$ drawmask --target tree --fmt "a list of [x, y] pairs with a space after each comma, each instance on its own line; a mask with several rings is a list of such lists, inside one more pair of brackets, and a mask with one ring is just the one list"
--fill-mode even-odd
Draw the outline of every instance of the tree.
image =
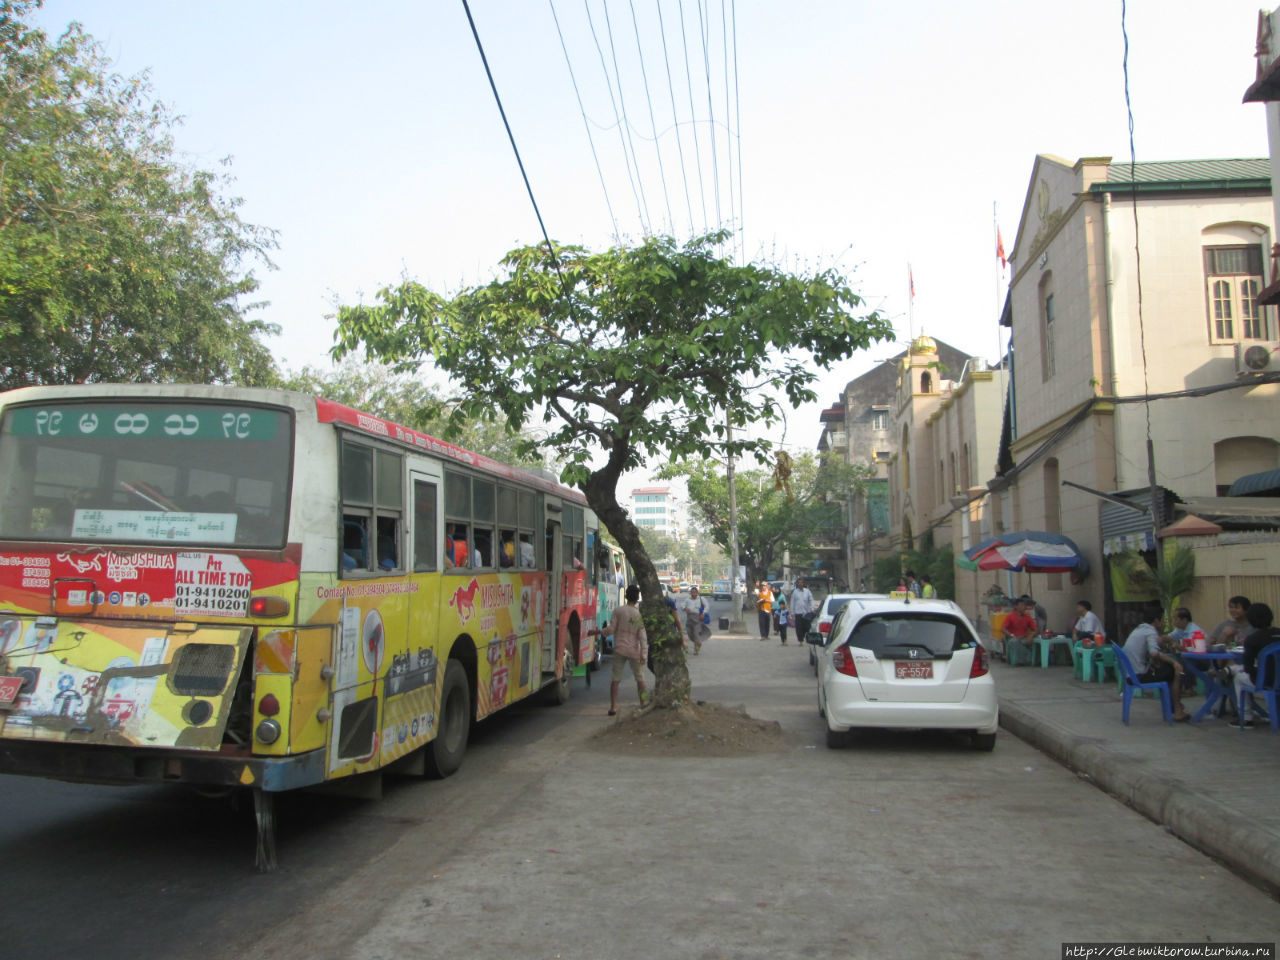
[[451, 442], [504, 463], [533, 468], [546, 468], [546, 462], [536, 448], [536, 437], [508, 431], [506, 422], [466, 417], [457, 401], [448, 399], [430, 385], [406, 375], [397, 375], [386, 366], [346, 362], [336, 369], [325, 371], [309, 366], [282, 376], [282, 388], [315, 394]]
[[[767, 578], [784, 552], [790, 551], [794, 564], [802, 564], [814, 556], [811, 544], [816, 532], [842, 526], [845, 495], [862, 485], [871, 471], [865, 465], [849, 466], [839, 462], [820, 466], [812, 455], [804, 455], [790, 465], [789, 484], [781, 483], [776, 471], [740, 470], [735, 473], [740, 561], [747, 569], [749, 581]], [[685, 475], [691, 504], [717, 544], [729, 551], [731, 539], [727, 474], [719, 464], [703, 459], [668, 468], [665, 476]]]
[[[756, 264], [733, 265], [715, 252], [729, 235], [722, 232], [694, 239], [681, 246], [668, 236], [594, 253], [575, 246], [543, 245], [515, 249], [503, 259], [498, 279], [445, 297], [411, 281], [378, 292], [378, 304], [341, 307], [335, 356], [359, 349], [411, 371], [428, 358], [454, 378], [465, 395], [461, 407], [476, 417], [500, 413], [515, 430], [539, 414], [550, 427], [543, 443], [563, 464], [561, 479], [580, 488], [596, 515], [624, 551], [638, 578], [655, 662], [657, 704], [687, 704], [691, 690], [677, 629], [667, 612], [660, 584], [636, 526], [616, 498], [619, 477], [655, 456], [671, 460], [768, 450], [768, 440], [746, 438], [745, 425], [778, 420], [780, 403], [757, 389], [769, 385], [793, 405], [817, 399], [811, 386], [819, 370], [892, 333], [889, 324], [873, 312], [859, 319], [850, 312], [862, 304], [841, 275], [829, 270], [802, 277]], [[739, 429], [728, 441], [726, 423]]]
[[54, 42], [26, 21], [37, 5], [30, 0], [0, 0], [0, 389], [30, 384], [105, 381], [271, 382], [275, 375], [270, 353], [259, 339], [277, 328], [246, 316], [253, 306], [243, 302], [259, 285], [248, 265], [256, 260], [270, 266], [266, 253], [276, 245], [273, 232], [244, 223], [236, 212], [242, 201], [223, 197], [227, 176], [181, 165], [175, 155], [172, 132], [178, 121], [163, 104], [153, 100], [146, 75], [124, 78], [112, 73], [103, 50], [74, 23]]

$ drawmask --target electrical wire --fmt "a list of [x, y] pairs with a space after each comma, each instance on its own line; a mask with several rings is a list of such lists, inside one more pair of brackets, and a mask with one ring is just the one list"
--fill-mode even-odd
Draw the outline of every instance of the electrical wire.
[[493, 76], [467, 0], [461, 0], [492, 91], [517, 162], [518, 166], [555, 269], [560, 278], [563, 287], [565, 281], [560, 269], [558, 256], [550, 239], [519, 151]]
[[621, 117], [626, 139], [635, 165], [641, 202], [644, 209], [644, 230], [647, 235], [652, 235], [652, 220], [650, 215], [638, 158], [632, 139], [632, 130], [626, 107], [626, 99], [617, 57], [616, 49], [607, 0], [602, 4], [606, 23], [606, 28], [618, 91], [618, 102], [621, 109]]
[[617, 127], [626, 169], [643, 232], [647, 234], [648, 230], [644, 206], [641, 200], [641, 193], [638, 187], [636, 178], [638, 170], [633, 173], [631, 158], [628, 152], [626, 134], [622, 128], [617, 101], [614, 96], [613, 85], [591, 12], [589, 0], [583, 0], [589, 27], [598, 53]]
[[716, 229], [720, 228], [723, 222], [721, 208], [719, 174], [715, 127], [715, 114], [712, 94], [709, 43], [710, 17], [708, 12], [704, 17], [704, 0], [698, 0], [700, 37], [702, 43], [704, 72], [706, 84], [710, 138], [713, 192]]
[[709, 227], [707, 214], [706, 191], [704, 182], [698, 133], [698, 128], [692, 81], [692, 70], [689, 60], [689, 49], [684, 15], [683, 0], [678, 0], [679, 4], [681, 23], [681, 31], [684, 54], [686, 82], [691, 112], [691, 120], [695, 152], [695, 163], [697, 171], [704, 233], [708, 232]]
[[689, 231], [692, 236], [694, 230], [694, 222], [686, 163], [683, 150], [679, 119], [675, 101], [674, 82], [672, 77], [661, 0], [657, 0], [656, 5], [662, 42], [663, 54], [666, 71], [678, 153], [689, 221]]
[[734, 85], [735, 117], [734, 130], [737, 143], [738, 181], [738, 206], [737, 231], [740, 239], [741, 253], [740, 261], [746, 257], [746, 243], [744, 221], [744, 205], [743, 201], [744, 185], [742, 173], [741, 118], [736, 19], [736, 0], [731, 0], [730, 5], [732, 17], [733, 47], [733, 79]]
[[[732, 115], [731, 108], [729, 73], [728, 34], [725, 0], [721, 0], [721, 16], [722, 58], [724, 77], [725, 107], [726, 161], [728, 185], [730, 220], [734, 221], [736, 212], [733, 152], [733, 134], [730, 123]], [[735, 228], [733, 236], [733, 254], [736, 260], [738, 256], [737, 232]]]
[[655, 120], [652, 101], [638, 23], [635, 11], [634, 0], [629, 0], [629, 4], [635, 37], [645, 96], [651, 123], [651, 128], [665, 204], [667, 210], [670, 233], [675, 234], [674, 221], [660, 143]]
[[[1140, 341], [1144, 394], [1149, 393], [1149, 375], [1145, 336], [1143, 305], [1142, 271], [1137, 194], [1135, 132], [1135, 125], [1130, 92], [1128, 61], [1129, 57], [1129, 39], [1126, 26], [1127, 5], [1125, 0], [1121, 0], [1121, 29], [1123, 40], [1123, 61], [1124, 95], [1127, 115], [1130, 153], [1130, 179], [1134, 233], [1136, 292], [1137, 298], [1137, 313]], [[1163, 520], [1154, 500], [1155, 474], [1150, 406], [1148, 402], [1144, 406], [1149, 478], [1153, 491], [1152, 513], [1153, 527], [1158, 528]], [[1159, 557], [1163, 564], [1163, 555]]]
[[594, 140], [581, 95], [572, 66], [560, 23], [553, 0], [548, 0], [574, 91], [587, 134], [590, 148], [612, 225], [615, 242], [620, 241], [621, 237], [617, 220], [610, 197]]

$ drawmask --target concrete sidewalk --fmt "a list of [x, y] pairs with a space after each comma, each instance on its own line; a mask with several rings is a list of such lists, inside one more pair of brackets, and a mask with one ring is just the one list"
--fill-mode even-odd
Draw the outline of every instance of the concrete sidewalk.
[[[1274, 892], [1280, 890], [1280, 733], [1272, 733], [1265, 720], [1245, 731], [1212, 716], [1199, 723], [1164, 724], [1158, 699], [1134, 697], [1128, 728], [1121, 721], [1122, 698], [1115, 683], [1085, 683], [1074, 678], [1070, 667], [1011, 666], [992, 660], [1004, 728], [1073, 769], [1189, 843]], [[1188, 712], [1194, 712], [1204, 701], [1200, 696], [1184, 698]]]

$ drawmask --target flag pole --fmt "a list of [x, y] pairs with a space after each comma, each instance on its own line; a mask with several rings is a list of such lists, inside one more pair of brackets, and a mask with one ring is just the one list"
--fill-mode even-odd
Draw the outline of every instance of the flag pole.
[[914, 339], [914, 323], [913, 319], [914, 307], [914, 282], [912, 265], [908, 261], [909, 289], [908, 328], [908, 346]]
[[994, 287], [996, 326], [997, 366], [1000, 373], [1001, 394], [1003, 403], [1005, 388], [1004, 363], [1005, 352], [1001, 343], [1002, 290], [1003, 276], [1006, 260], [998, 222], [998, 203], [993, 200], [993, 231], [996, 251], [995, 282]]

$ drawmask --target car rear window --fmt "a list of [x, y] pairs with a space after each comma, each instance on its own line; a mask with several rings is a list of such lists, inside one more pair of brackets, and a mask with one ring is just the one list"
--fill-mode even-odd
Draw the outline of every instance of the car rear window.
[[839, 610], [846, 606], [851, 598], [847, 597], [833, 597], [826, 600], [826, 607], [824, 613], [827, 616], [834, 617]]
[[927, 648], [934, 657], [946, 657], [956, 650], [972, 645], [975, 640], [961, 622], [946, 614], [903, 613], [873, 615], [859, 622], [849, 640], [849, 645], [868, 650], [878, 656], [903, 656], [908, 648]]

